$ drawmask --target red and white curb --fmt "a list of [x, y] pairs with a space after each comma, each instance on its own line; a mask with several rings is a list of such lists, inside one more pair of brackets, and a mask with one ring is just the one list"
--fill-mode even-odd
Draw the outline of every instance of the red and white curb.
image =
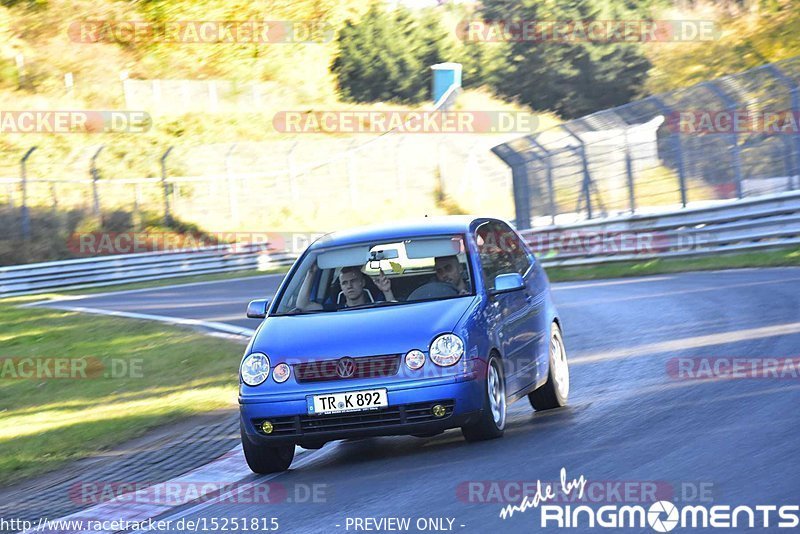
[[[41, 533], [60, 534], [112, 534], [119, 530], [74, 529], [77, 524], [88, 525], [99, 522], [109, 524], [116, 522], [120, 524], [142, 523], [198, 500], [203, 501], [182, 511], [176, 518], [193, 513], [219, 502], [224, 502], [255, 485], [280, 475], [260, 476], [251, 482], [240, 484], [236, 483], [254, 476], [247, 465], [240, 445], [217, 459], [171, 480], [126, 493], [108, 501], [60, 518], [48, 519], [42, 518], [35, 528], [24, 531], [23, 534]], [[292, 467], [297, 468], [308, 462], [315, 453], [298, 447], [299, 453]], [[169, 489], [177, 487], [194, 487], [197, 490], [177, 495]], [[164, 499], [164, 495], [170, 495], [170, 499]]]

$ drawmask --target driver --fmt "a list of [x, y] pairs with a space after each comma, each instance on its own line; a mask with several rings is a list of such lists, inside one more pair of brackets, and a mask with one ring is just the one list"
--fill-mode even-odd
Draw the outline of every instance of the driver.
[[464, 270], [463, 266], [456, 255], [436, 257], [434, 265], [436, 278], [439, 282], [447, 283], [455, 287], [459, 295], [465, 295], [469, 294], [469, 289], [464, 278]]

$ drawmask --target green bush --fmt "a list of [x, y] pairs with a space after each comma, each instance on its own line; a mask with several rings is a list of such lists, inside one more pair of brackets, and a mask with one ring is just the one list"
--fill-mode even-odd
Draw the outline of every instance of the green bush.
[[154, 212], [143, 212], [138, 226], [133, 213], [123, 210], [103, 211], [99, 220], [90, 211], [78, 209], [60, 211], [41, 207], [33, 207], [29, 209], [30, 225], [30, 240], [23, 239], [20, 208], [0, 208], [0, 225], [4, 230], [0, 240], [0, 266], [50, 261], [80, 257], [79, 251], [74, 248], [74, 235], [78, 233], [101, 232], [116, 233], [140, 231], [156, 234], [162, 232], [171, 232], [201, 238], [210, 244], [217, 241], [201, 230], [198, 225], [174, 219], [169, 225], [164, 225], [162, 215]]
[[[500, 94], [516, 99], [538, 110], [551, 110], [565, 118], [574, 118], [596, 111], [629, 102], [641, 92], [650, 64], [642, 52], [641, 45], [628, 43], [558, 42], [550, 40], [535, 41], [513, 41], [507, 48], [504, 68], [499, 70], [495, 90]], [[602, 9], [589, 0], [579, 0], [569, 3], [532, 0], [511, 4], [505, 0], [484, 0], [480, 14], [488, 21], [512, 20], [517, 21], [584, 21], [608, 19], [624, 19], [628, 14], [621, 4], [610, 3]]]
[[417, 18], [404, 8], [388, 11], [374, 3], [363, 19], [357, 22], [348, 20], [337, 36], [338, 51], [331, 68], [335, 76], [341, 96], [346, 100], [356, 102], [374, 102], [393, 101], [417, 103], [429, 97], [432, 76], [430, 66], [447, 60], [448, 52], [446, 33], [435, 18]]

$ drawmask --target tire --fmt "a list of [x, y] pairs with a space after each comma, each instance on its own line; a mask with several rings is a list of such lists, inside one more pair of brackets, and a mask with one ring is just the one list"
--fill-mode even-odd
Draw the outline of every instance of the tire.
[[461, 428], [462, 432], [467, 442], [474, 442], [498, 438], [502, 436], [504, 432], [506, 420], [507, 402], [505, 390], [505, 384], [502, 360], [493, 354], [489, 359], [483, 390], [483, 400], [482, 409], [478, 420]]
[[255, 473], [264, 474], [287, 471], [293, 460], [295, 452], [295, 445], [289, 445], [270, 447], [257, 444], [250, 441], [240, 423], [241, 439], [244, 453], [246, 461], [250, 469]]
[[549, 360], [548, 379], [546, 383], [528, 395], [529, 400], [533, 408], [538, 411], [552, 409], [565, 406], [568, 400], [569, 388], [569, 370], [566, 351], [560, 328], [554, 321], [551, 328], [551, 336], [549, 346]]

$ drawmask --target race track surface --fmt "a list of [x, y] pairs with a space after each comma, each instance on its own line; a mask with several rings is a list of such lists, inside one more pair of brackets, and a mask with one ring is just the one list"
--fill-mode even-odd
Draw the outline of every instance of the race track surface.
[[[569, 479], [585, 476], [596, 503], [619, 504], [618, 490], [625, 487], [637, 494], [657, 487], [657, 496], [679, 503], [757, 504], [797, 504], [800, 499], [800, 465], [797, 454], [800, 441], [800, 379], [744, 378], [707, 381], [678, 378], [667, 373], [670, 359], [685, 357], [767, 358], [800, 356], [800, 269], [787, 268], [664, 275], [645, 278], [554, 284], [554, 298], [563, 319], [565, 339], [571, 362], [572, 386], [569, 407], [547, 413], [534, 413], [526, 399], [511, 406], [504, 439], [468, 445], [456, 430], [428, 439], [405, 437], [335, 443], [311, 453], [288, 473], [250, 479], [271, 482], [290, 500], [272, 504], [223, 503], [182, 510], [179, 515], [188, 519], [276, 517], [282, 532], [354, 532], [352, 518], [411, 518], [410, 532], [415, 532], [418, 518], [451, 518], [454, 532], [531, 532], [540, 529], [540, 511], [534, 508], [504, 520], [498, 516], [503, 505], [519, 503], [515, 482], [557, 481], [563, 467]], [[81, 306], [222, 321], [253, 328], [258, 322], [243, 318], [248, 299], [271, 296], [280, 280], [279, 275], [180, 288], [155, 289], [116, 296], [98, 296], [79, 300]], [[629, 501], [649, 505], [648, 496], [629, 495]], [[312, 487], [317, 493], [316, 503], [302, 499]], [[649, 528], [623, 530], [654, 532]]]

